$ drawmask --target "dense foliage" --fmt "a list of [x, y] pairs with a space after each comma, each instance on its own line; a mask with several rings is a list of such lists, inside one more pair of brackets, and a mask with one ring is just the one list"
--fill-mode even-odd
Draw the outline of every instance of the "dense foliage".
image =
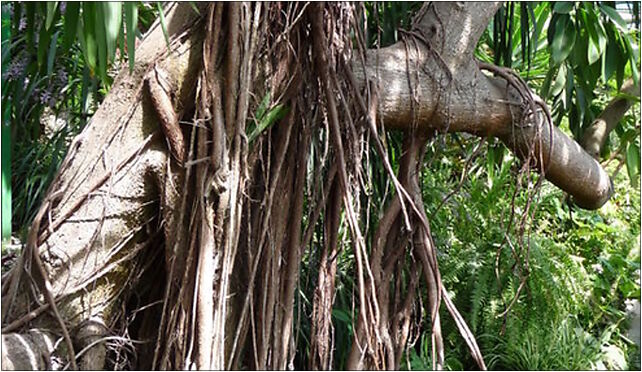
[[[12, 37], [2, 41], [3, 88], [2, 105], [10, 108], [7, 120], [11, 122], [12, 169], [12, 223], [14, 231], [23, 233], [35, 214], [39, 204], [63, 159], [71, 139], [82, 130], [108, 91], [119, 68], [136, 42], [136, 35], [139, 39], [158, 14], [158, 5], [126, 3], [121, 7], [121, 3], [35, 2], [30, 3], [2, 2], [3, 28], [8, 28]], [[129, 60], [133, 62], [134, 55], [129, 54]], [[130, 35], [125, 43], [125, 35]]]
[[[439, 135], [430, 143], [422, 176], [423, 195], [437, 247], [444, 284], [477, 338], [490, 369], [631, 369], [639, 350], [625, 335], [628, 304], [640, 296], [640, 185], [640, 119], [638, 103], [617, 126], [602, 154], [617, 190], [614, 196], [600, 211], [583, 211], [572, 205], [561, 191], [546, 183], [535, 196], [535, 208], [522, 219], [530, 194], [521, 185], [535, 183], [536, 174], [519, 181], [519, 164], [498, 141], [455, 135]], [[30, 4], [2, 4], [13, 37], [2, 41], [3, 85], [2, 105], [11, 105], [13, 231], [24, 234], [73, 137], [81, 131], [110, 86], [115, 72], [140, 35], [157, 15], [158, 6], [51, 2]], [[608, 3], [508, 3], [500, 10], [478, 45], [477, 58], [513, 68], [550, 104], [557, 124], [578, 139], [628, 78], [639, 81], [639, 8], [633, 8], [637, 28], [632, 29]], [[355, 319], [352, 253], [346, 223], [343, 219], [339, 235], [341, 239], [333, 317], [336, 368], [341, 368], [347, 356]], [[419, 3], [366, 3], [369, 47], [386, 46], [402, 38]], [[319, 231], [306, 252], [296, 299], [297, 319], [311, 317], [317, 265]], [[366, 224], [375, 224], [392, 187], [374, 149], [368, 170], [368, 187], [382, 205], [369, 205]], [[447, 368], [467, 369], [475, 366], [454, 324], [444, 315]], [[407, 369], [431, 369], [430, 333], [414, 333], [415, 346], [406, 352]], [[393, 167], [398, 168], [402, 142], [398, 133], [388, 133], [386, 140]], [[298, 350], [309, 349], [309, 329], [301, 327], [297, 336]], [[415, 321], [428, 330], [429, 314]], [[297, 359], [298, 367], [307, 366], [307, 361]], [[619, 171], [626, 165], [628, 177]]]
[[[490, 177], [484, 168], [484, 161], [480, 158], [460, 192], [435, 214], [432, 220], [436, 237], [442, 250], [444, 280], [452, 288], [456, 303], [460, 306], [480, 340], [480, 346], [488, 359], [490, 369], [557, 369], [628, 368], [625, 355], [638, 352], [624, 336], [626, 303], [639, 298], [639, 224], [639, 193], [632, 190], [621, 173], [617, 179], [618, 186], [616, 197], [597, 213], [584, 211], [565, 204], [562, 192], [546, 185], [540, 193], [537, 213], [528, 225], [528, 252], [521, 252], [517, 263], [508, 248], [501, 250], [498, 271], [502, 273], [500, 286], [495, 272], [497, 255], [502, 245], [512, 245], [517, 238], [514, 233], [506, 234], [505, 220], [512, 207], [508, 197], [513, 189], [513, 159], [506, 160], [496, 176]], [[454, 186], [452, 175], [461, 171], [463, 160], [455, 156], [454, 161], [444, 161], [438, 165], [439, 171], [424, 174], [424, 195], [427, 200], [438, 200]], [[523, 265], [530, 274], [525, 289], [508, 315], [502, 318], [505, 303], [512, 300], [520, 283], [519, 273], [514, 264]], [[460, 346], [462, 354], [451, 353], [450, 366], [455, 369], [473, 366], [460, 357], [466, 351]], [[446, 338], [457, 346], [457, 333], [451, 324]], [[415, 357], [411, 361], [417, 363], [423, 359]]]

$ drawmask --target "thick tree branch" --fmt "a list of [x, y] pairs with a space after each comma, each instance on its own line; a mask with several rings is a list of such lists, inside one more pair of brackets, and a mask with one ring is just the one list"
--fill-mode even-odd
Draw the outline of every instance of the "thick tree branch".
[[[368, 50], [366, 63], [354, 62], [352, 66], [357, 80], [365, 85], [367, 79], [376, 79], [380, 93], [380, 114], [386, 127], [392, 129], [403, 129], [414, 127], [445, 132], [466, 132], [477, 135], [498, 137], [514, 152], [522, 158], [531, 143], [542, 150], [544, 164], [537, 164], [539, 169], [544, 168], [546, 178], [560, 188], [572, 195], [576, 203], [583, 208], [596, 209], [605, 203], [612, 193], [612, 184], [608, 175], [595, 160], [574, 141], [555, 127], [551, 128], [541, 123], [538, 140], [536, 125], [529, 126], [517, 125], [522, 114], [525, 103], [520, 101], [504, 79], [487, 76], [480, 71], [472, 56], [472, 52], [483, 30], [499, 5], [495, 3], [490, 8], [488, 4], [472, 3], [436, 3], [429, 7], [424, 7], [423, 17], [417, 24], [414, 34], [423, 35], [379, 50]], [[442, 38], [440, 30], [445, 30]]]
[[[598, 159], [602, 149], [609, 135], [625, 114], [636, 101], [628, 97], [617, 97], [612, 100], [594, 121], [591, 125], [585, 132], [581, 140], [582, 146], [593, 158]], [[622, 86], [621, 91], [629, 96], [640, 97], [640, 87], [635, 85], [632, 79], [628, 79]]]
[[414, 25], [414, 29], [431, 43], [431, 47], [438, 51], [445, 64], [453, 71], [460, 69], [473, 61], [473, 55], [480, 37], [494, 15], [501, 6], [503, 2], [442, 2], [444, 3], [425, 4], [419, 14], [419, 18]]

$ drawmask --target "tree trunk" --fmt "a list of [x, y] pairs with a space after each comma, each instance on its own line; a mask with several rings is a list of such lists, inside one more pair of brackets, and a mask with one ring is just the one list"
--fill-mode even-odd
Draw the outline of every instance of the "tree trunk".
[[[184, 2], [166, 10], [169, 50], [157, 23], [136, 50], [136, 70], [122, 71], [88, 127], [75, 139], [37, 217], [21, 259], [2, 282], [3, 365], [18, 369], [57, 367], [51, 361], [78, 359], [80, 368], [103, 369], [107, 364], [117, 368], [292, 369], [296, 350], [294, 304], [302, 258], [321, 214], [325, 237], [315, 295], [310, 362], [312, 368], [332, 368], [332, 310], [338, 231], [343, 210], [355, 259], [358, 317], [349, 367], [397, 368], [408, 337], [408, 322], [421, 272], [427, 285], [437, 368], [444, 365], [438, 310], [443, 298], [482, 369], [484, 364], [474, 339], [443, 292], [436, 255], [416, 178], [425, 139], [436, 131], [464, 131], [481, 136], [496, 136], [558, 186], [573, 195], [581, 206], [598, 209], [611, 195], [611, 183], [603, 169], [573, 141], [547, 121], [547, 108], [510, 72], [478, 64], [472, 57], [477, 41], [499, 4], [439, 3], [424, 6], [407, 39], [387, 48], [366, 51], [351, 44], [358, 6], [351, 4], [295, 4], [233, 3], [199, 4], [200, 15]], [[398, 193], [384, 212], [372, 247], [365, 244], [360, 203], [363, 147], [375, 146]], [[387, 130], [403, 130], [412, 156], [397, 181], [376, 132], [381, 123]], [[107, 341], [115, 334], [152, 341], [149, 345], [131, 343], [138, 353], [130, 354], [122, 366], [108, 356], [125, 352]], [[410, 261], [408, 282], [395, 279], [399, 294], [391, 296], [390, 277], [405, 267]], [[73, 339], [52, 347], [59, 332]], [[519, 102], [516, 111], [506, 101]], [[405, 250], [410, 239], [415, 249]], [[490, 69], [497, 78], [481, 72]], [[411, 235], [401, 234], [403, 224]], [[57, 330], [35, 334], [38, 329]]]

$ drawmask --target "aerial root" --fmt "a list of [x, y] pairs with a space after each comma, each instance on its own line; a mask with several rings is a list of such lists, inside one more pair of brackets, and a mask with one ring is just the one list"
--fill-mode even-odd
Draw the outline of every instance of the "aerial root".
[[[550, 112], [547, 105], [541, 98], [534, 94], [523, 79], [512, 70], [478, 61], [479, 68], [493, 73], [507, 81], [507, 86], [515, 89], [522, 102], [522, 110], [519, 119], [515, 121], [514, 127], [521, 128], [535, 126], [535, 139], [528, 143], [526, 154], [521, 154], [523, 158], [523, 165], [518, 176], [517, 185], [511, 200], [511, 210], [503, 241], [497, 250], [495, 264], [495, 274], [500, 296], [504, 305], [504, 311], [497, 316], [504, 318], [501, 333], [504, 332], [510, 311], [519, 297], [525, 285], [529, 275], [529, 264], [530, 238], [524, 244], [524, 235], [527, 229], [529, 234], [532, 225], [527, 222], [534, 219], [536, 208], [533, 202], [535, 197], [539, 197], [539, 191], [546, 173], [546, 165], [551, 158], [553, 146], [553, 124]], [[507, 243], [510, 247], [512, 255], [515, 261], [513, 267], [517, 269], [520, 279], [519, 285], [512, 299], [507, 303], [502, 293], [502, 285], [499, 272], [501, 252]], [[519, 219], [519, 224], [516, 228], [519, 251], [515, 249], [509, 237], [515, 215], [515, 209], [516, 197], [522, 189], [524, 181], [526, 184], [527, 199], [525, 207]], [[542, 117], [538, 115], [539, 112], [543, 113], [543, 125], [547, 125], [549, 133], [548, 151], [545, 155], [541, 145]], [[531, 163], [536, 164], [541, 174], [534, 184], [531, 180]], [[536, 142], [540, 146], [535, 146]]]

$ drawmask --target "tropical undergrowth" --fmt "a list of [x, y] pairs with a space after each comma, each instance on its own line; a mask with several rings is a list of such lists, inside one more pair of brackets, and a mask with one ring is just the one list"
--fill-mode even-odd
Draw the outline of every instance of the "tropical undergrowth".
[[[504, 238], [514, 239], [514, 232], [506, 234], [505, 213], [512, 208], [510, 201], [515, 164], [513, 159], [506, 159], [492, 177], [483, 159], [474, 165], [467, 183], [432, 218], [436, 243], [442, 248], [440, 259], [444, 281], [453, 292], [454, 300], [470, 322], [471, 329], [478, 335], [481, 349], [492, 369], [578, 369], [607, 368], [620, 369], [629, 367], [626, 356], [636, 351], [634, 346], [626, 337], [626, 308], [629, 301], [640, 298], [639, 275], [639, 226], [640, 212], [639, 189], [630, 186], [622, 173], [616, 179], [616, 193], [612, 200], [598, 212], [585, 212], [564, 202], [564, 194], [548, 184], [542, 188], [536, 215], [531, 222], [529, 268], [530, 274], [526, 286], [506, 318], [501, 315], [505, 308], [504, 301], [510, 300], [517, 290], [520, 280], [515, 273], [509, 249], [502, 249], [499, 271], [503, 273], [501, 291], [496, 276], [497, 251]], [[443, 158], [435, 168], [424, 172], [424, 199], [437, 201], [453, 187], [452, 175], [462, 170], [461, 156], [452, 154]], [[471, 367], [470, 361], [466, 359], [451, 325], [446, 325], [444, 338], [451, 344], [450, 367], [454, 369]], [[416, 369], [427, 361], [419, 350], [410, 360]]]

